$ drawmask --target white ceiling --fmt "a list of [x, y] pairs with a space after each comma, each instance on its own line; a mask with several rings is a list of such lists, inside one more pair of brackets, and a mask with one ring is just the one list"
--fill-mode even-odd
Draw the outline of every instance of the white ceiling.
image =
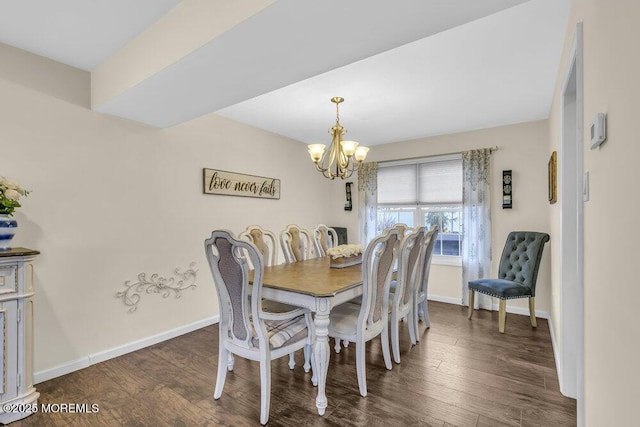
[[126, 44], [178, 4], [181, 0], [10, 0], [0, 0], [0, 42], [82, 69], [90, 71]]
[[[307, 143], [329, 141], [327, 130], [335, 119], [335, 108], [328, 100], [335, 95], [346, 98], [341, 107], [341, 122], [349, 131], [348, 138], [370, 145], [547, 118], [568, 19], [570, 0], [355, 0], [279, 0], [205, 45], [102, 105], [96, 110], [165, 128], [213, 112]], [[56, 0], [0, 0], [0, 41], [89, 71], [94, 68], [175, 6], [179, 0]]]

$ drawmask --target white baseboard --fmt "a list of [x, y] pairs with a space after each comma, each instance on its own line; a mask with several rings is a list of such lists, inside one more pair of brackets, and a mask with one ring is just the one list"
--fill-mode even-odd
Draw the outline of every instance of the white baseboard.
[[103, 351], [56, 366], [52, 368], [34, 373], [34, 385], [90, 366], [105, 361], [173, 338], [219, 322], [219, 314], [184, 326], [167, 331], [139, 340], [120, 346]]
[[[42, 371], [34, 373], [34, 385], [90, 366], [176, 337], [193, 331], [219, 322], [219, 314], [218, 315], [136, 341], [77, 359]], [[451, 297], [429, 294], [428, 299], [434, 301], [457, 305], [461, 305], [460, 299], [455, 297]], [[560, 376], [560, 366], [558, 360], [558, 354], [554, 332], [550, 321], [549, 326], [551, 333], [551, 337], [558, 375]], [[516, 314], [529, 315], [528, 309], [520, 307], [511, 307], [507, 306], [507, 312]], [[549, 319], [550, 317], [549, 313], [544, 311], [536, 310], [536, 316], [540, 318]], [[495, 312], [499, 307], [495, 303], [492, 308]]]
[[438, 302], [449, 303], [447, 304], [461, 305], [461, 303], [460, 298], [451, 297], [447, 297], [438, 295], [428, 294], [427, 298], [430, 300]]
[[[428, 294], [428, 300], [458, 305], [462, 305], [460, 299], [461, 298], [441, 296], [439, 295]], [[522, 315], [529, 316], [529, 312], [528, 308], [518, 307], [510, 307], [507, 303], [507, 313], [510, 313]], [[536, 317], [540, 318], [549, 319], [551, 315], [546, 311], [536, 310]], [[492, 304], [492, 311], [498, 311], [500, 305], [496, 303], [497, 304]]]
[[[529, 309], [522, 307], [510, 307], [507, 303], [507, 307], [506, 309], [507, 313], [510, 313], [522, 315], [529, 316]], [[549, 319], [551, 315], [546, 311], [536, 310], [536, 317], [540, 318]], [[499, 311], [499, 304], [495, 302], [492, 306], [492, 311]]]
[[549, 318], [549, 327], [554, 357], [560, 390], [562, 395], [575, 399], [578, 397], [569, 395], [565, 391], [563, 386], [562, 375], [562, 364], [560, 360], [561, 355], [557, 344], [556, 335], [554, 331], [553, 322]]

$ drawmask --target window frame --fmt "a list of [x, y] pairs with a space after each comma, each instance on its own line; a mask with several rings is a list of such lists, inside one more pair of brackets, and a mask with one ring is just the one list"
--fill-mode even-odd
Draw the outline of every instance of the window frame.
[[[458, 160], [462, 161], [461, 153], [423, 158], [418, 158], [385, 162], [379, 162], [378, 169], [389, 167], [411, 165], [415, 167], [416, 185], [416, 203], [378, 203], [376, 215], [379, 215], [381, 211], [388, 209], [396, 209], [400, 212], [413, 212], [413, 224], [424, 224], [426, 212], [431, 208], [445, 208], [444, 211], [459, 211], [460, 219], [460, 227], [462, 227], [462, 200], [458, 203], [445, 202], [441, 203], [419, 203], [420, 187], [419, 170], [419, 166], [425, 163]], [[432, 263], [441, 265], [458, 266], [462, 266], [462, 241], [460, 238], [460, 256], [434, 254], [432, 258]]]

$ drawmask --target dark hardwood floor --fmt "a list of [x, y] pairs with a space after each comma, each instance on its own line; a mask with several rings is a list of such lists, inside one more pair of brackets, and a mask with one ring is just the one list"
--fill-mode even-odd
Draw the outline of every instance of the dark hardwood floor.
[[[478, 311], [469, 322], [465, 307], [429, 302], [432, 328], [428, 330], [420, 323], [421, 341], [417, 346], [411, 347], [406, 323], [401, 330], [402, 348], [401, 363], [388, 372], [384, 367], [379, 338], [367, 344], [368, 397], [359, 396], [355, 366], [355, 345], [350, 346], [337, 355], [332, 351], [327, 384], [328, 408], [323, 418], [317, 414], [315, 403], [316, 390], [302, 367], [303, 357], [301, 351], [296, 354], [297, 367], [289, 371], [286, 357], [272, 362], [272, 378], [270, 426], [330, 425], [405, 426], [570, 426], [576, 424], [576, 401], [560, 395], [547, 320], [539, 319], [537, 329], [530, 328], [528, 317], [508, 314], [505, 334], [498, 334], [498, 312]], [[10, 425], [15, 427], [32, 426], [134, 426], [259, 425], [260, 385], [258, 364], [237, 357], [234, 371], [229, 373], [222, 397], [217, 401], [213, 400], [217, 362], [218, 328], [214, 325], [153, 346], [37, 385], [43, 404], [83, 403], [100, 405], [98, 413], [38, 413]]]

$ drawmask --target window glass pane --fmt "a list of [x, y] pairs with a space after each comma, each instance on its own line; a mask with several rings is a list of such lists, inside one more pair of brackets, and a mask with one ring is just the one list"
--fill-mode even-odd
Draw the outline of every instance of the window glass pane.
[[461, 256], [461, 206], [449, 206], [447, 207], [437, 207], [423, 208], [424, 220], [425, 227], [430, 229], [433, 225], [437, 225], [440, 229], [434, 249], [434, 255]]
[[406, 224], [410, 228], [414, 228], [414, 213], [417, 208], [388, 208], [379, 208], [377, 212], [377, 227], [376, 231], [378, 235], [386, 229], [398, 223]]
[[403, 166], [382, 167], [378, 169], [378, 203], [385, 204], [415, 204], [417, 187], [416, 176], [416, 165], [401, 165]]
[[419, 199], [419, 203], [423, 204], [446, 203], [461, 203], [462, 199], [462, 161], [458, 159], [457, 160], [437, 161], [425, 163], [419, 165], [419, 186], [420, 190]]

